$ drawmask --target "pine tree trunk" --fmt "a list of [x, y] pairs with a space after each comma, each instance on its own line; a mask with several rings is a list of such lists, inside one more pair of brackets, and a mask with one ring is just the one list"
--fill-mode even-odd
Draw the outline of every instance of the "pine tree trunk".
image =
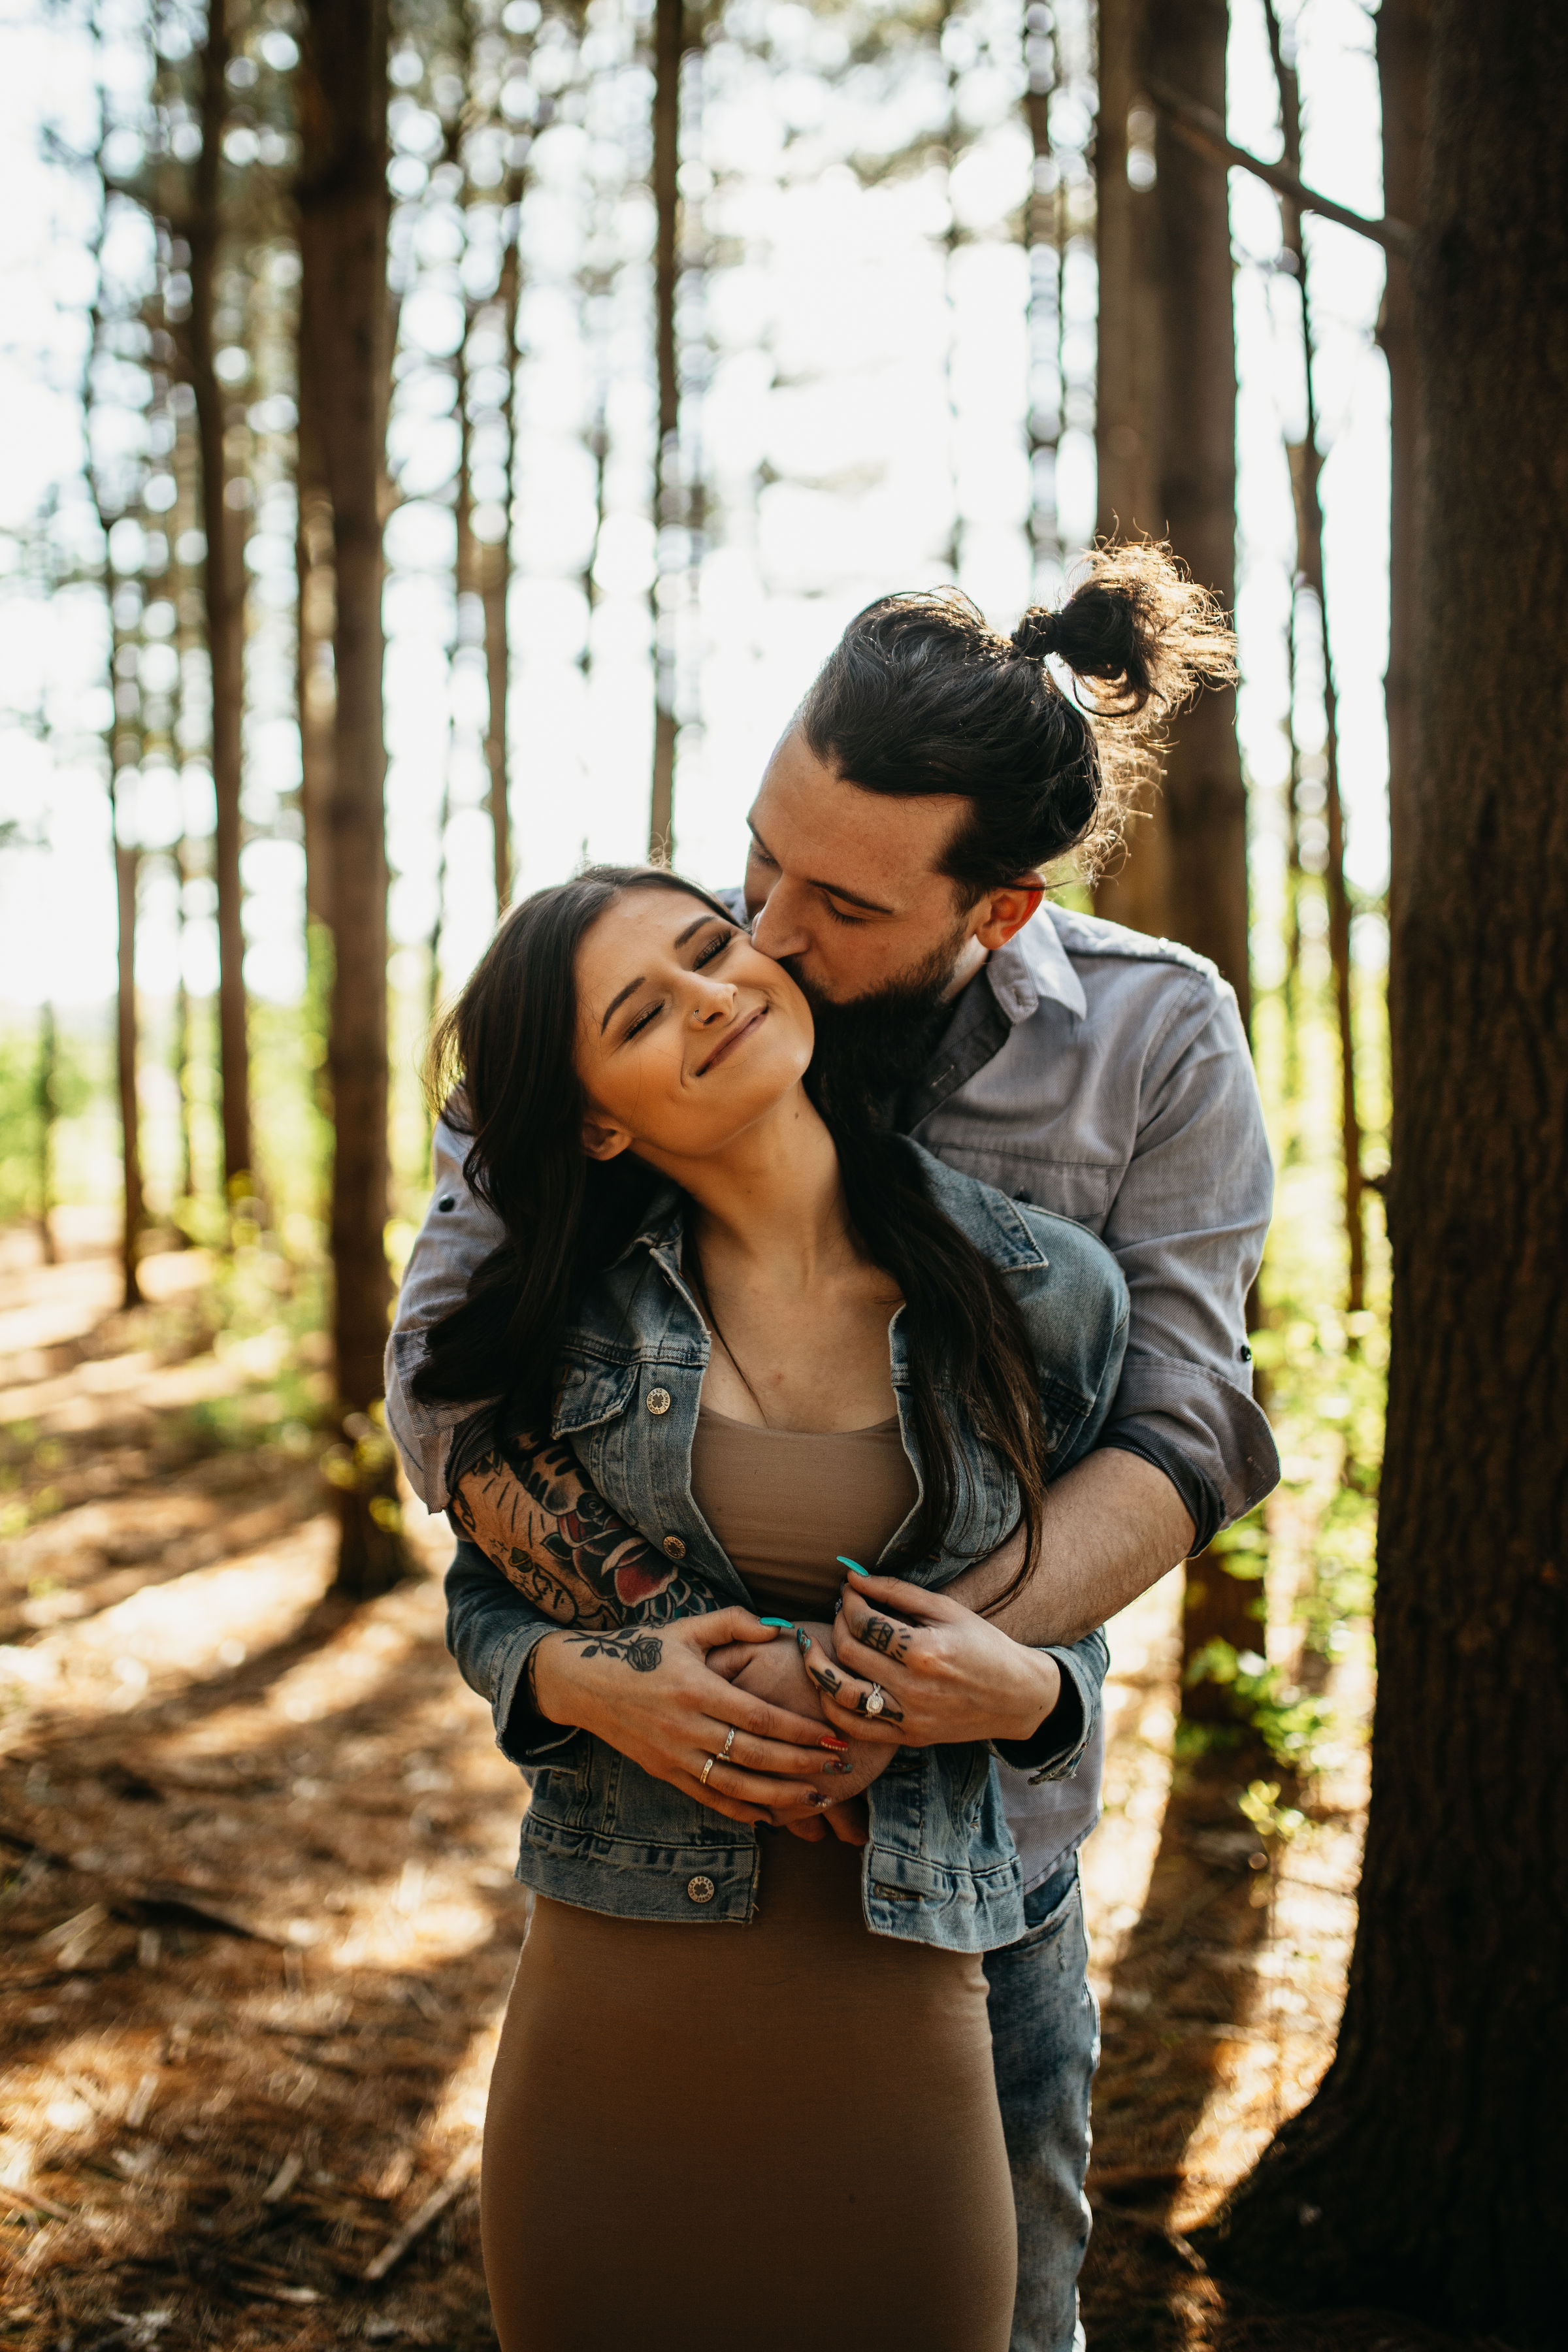
[[[1416, 463], [1419, 431], [1416, 362], [1413, 338], [1412, 291], [1408, 262], [1391, 254], [1378, 335], [1388, 366], [1391, 412], [1390, 623], [1385, 701], [1389, 742], [1389, 805], [1392, 877], [1403, 871], [1411, 817], [1415, 713], [1415, 683], [1412, 648], [1418, 590]], [[1374, 22], [1383, 122], [1384, 212], [1411, 223], [1418, 217], [1425, 140], [1431, 0], [1384, 0]]]
[[[676, 313], [679, 266], [679, 86], [686, 39], [685, 0], [656, 0], [652, 177], [656, 213], [655, 285], [655, 350], [658, 408], [651, 512], [658, 548], [663, 549], [665, 529], [683, 520], [680, 509], [679, 380]], [[655, 662], [655, 736], [650, 805], [649, 854], [656, 861], [669, 863], [673, 857], [673, 789], [676, 743], [676, 613], [661, 593], [666, 583], [661, 561], [657, 561], [650, 604]]]
[[331, 902], [327, 815], [331, 797], [335, 713], [332, 647], [336, 619], [331, 550], [331, 507], [325, 485], [319, 424], [313, 413], [314, 371], [301, 361], [299, 406], [296, 541], [298, 592], [297, 646], [297, 693], [301, 756], [301, 812], [305, 845], [307, 916], [310, 924], [331, 926]]
[[[1097, 145], [1100, 267], [1099, 434], [1100, 531], [1167, 537], [1190, 571], [1231, 610], [1235, 600], [1236, 373], [1226, 174], [1157, 126], [1143, 97], [1144, 76], [1163, 79], [1224, 118], [1227, 10], [1224, 0], [1104, 0], [1100, 12], [1101, 110]], [[1174, 938], [1212, 959], [1236, 990], [1244, 1022], [1250, 1024], [1246, 805], [1237, 737], [1234, 690], [1208, 691], [1171, 728], [1162, 785], [1134, 817], [1125, 862], [1096, 887], [1097, 912], [1131, 927]], [[1240, 1651], [1261, 1647], [1255, 1584], [1230, 1577], [1222, 1554], [1207, 1551], [1188, 1563], [1184, 1619], [1184, 1712], [1194, 1721], [1227, 1724], [1235, 1714], [1227, 1685], [1184, 1676], [1212, 1643]], [[1135, 185], [1152, 142], [1153, 184]]]
[[56, 1265], [58, 1255], [52, 1225], [54, 1200], [54, 1171], [53, 1151], [58, 1095], [58, 1035], [54, 1004], [47, 1000], [41, 1009], [36, 1097], [38, 1136], [37, 1168], [38, 1220], [42, 1259], [46, 1265]]
[[222, 131], [227, 110], [226, 76], [229, 49], [224, 6], [214, 5], [201, 62], [203, 148], [195, 168], [189, 224], [191, 307], [186, 343], [200, 440], [202, 518], [206, 544], [204, 572], [206, 632], [212, 685], [212, 765], [216, 806], [214, 856], [219, 959], [218, 1015], [225, 1178], [232, 1194], [237, 1180], [251, 1177], [252, 1152], [241, 883], [241, 751], [244, 679], [244, 604], [243, 532], [239, 513], [226, 504], [226, 398], [216, 371], [216, 275], [222, 230], [219, 186]]
[[1055, 29], [1031, 24], [1031, 6], [1024, 11], [1025, 114], [1032, 152], [1032, 186], [1022, 215], [1028, 281], [1026, 431], [1030, 475], [1031, 600], [1043, 599], [1059, 574], [1062, 558], [1056, 474], [1065, 405], [1062, 358], [1062, 278], [1066, 228], [1059, 178], [1051, 148], [1048, 105], [1057, 83], [1059, 55]]
[[511, 534], [518, 485], [517, 335], [521, 287], [521, 214], [524, 174], [514, 173], [509, 190], [509, 204], [515, 208], [519, 222], [507, 244], [499, 287], [508, 369], [506, 526], [500, 540], [478, 551], [483, 609], [488, 694], [486, 745], [498, 916], [510, 903], [513, 868], [510, 804], [509, 711], [510, 674], [508, 611], [511, 573]]
[[[140, 858], [137, 850], [120, 840], [117, 821], [113, 847], [118, 921], [116, 1036], [117, 1092], [121, 1138], [122, 1200], [121, 1254], [123, 1306], [126, 1309], [142, 1303], [138, 1270], [139, 1248], [144, 1216], [141, 1153], [138, 1085], [139, 1036], [135, 978], [136, 929]], [[111, 792], [111, 817], [119, 814]]]
[[1310, 2304], [1373, 2302], [1523, 2346], [1560, 2345], [1568, 2293], [1568, 1496], [1563, 1474], [1568, 1328], [1568, 808], [1561, 785], [1562, 683], [1552, 618], [1568, 600], [1568, 495], [1561, 425], [1568, 399], [1568, 17], [1552, 0], [1493, 12], [1438, 0], [1432, 12], [1430, 137], [1411, 288], [1424, 426], [1417, 467], [1422, 541], [1415, 659], [1418, 719], [1391, 938], [1398, 1059], [1390, 1199], [1394, 1319], [1375, 1625], [1379, 1668], [1371, 1814], [1348, 1997], [1334, 2064], [1313, 2103], [1284, 2130], [1239, 2196], [1210, 2257], [1276, 2296]]
[[348, 1444], [337, 1468], [342, 1517], [337, 1589], [359, 1599], [384, 1589], [402, 1570], [391, 1447], [368, 1417], [379, 1398], [392, 1285], [383, 1244], [388, 1207], [387, 939], [380, 494], [387, 394], [386, 0], [309, 0], [299, 86], [302, 151], [298, 192], [302, 266], [300, 359], [310, 378], [308, 404], [320, 426], [323, 476], [331, 504], [336, 590], [334, 763], [325, 811], [334, 956], [328, 1050], [335, 1137], [331, 1213], [336, 1383]]

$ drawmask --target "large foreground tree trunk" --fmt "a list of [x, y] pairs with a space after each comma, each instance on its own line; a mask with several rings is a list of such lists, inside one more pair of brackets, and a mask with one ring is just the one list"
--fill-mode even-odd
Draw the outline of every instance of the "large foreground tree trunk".
[[216, 807], [214, 857], [219, 959], [218, 1017], [225, 1181], [231, 1189], [252, 1171], [242, 895], [240, 871], [245, 583], [242, 515], [226, 504], [226, 395], [216, 373], [216, 282], [222, 231], [220, 194], [221, 142], [228, 103], [226, 76], [230, 52], [223, 0], [213, 0], [207, 40], [201, 58], [202, 147], [193, 175], [189, 222], [191, 307], [186, 340], [190, 379], [195, 401], [201, 456], [201, 512], [205, 541], [204, 589], [212, 693], [211, 751]]
[[[1100, 272], [1099, 427], [1100, 532], [1163, 537], [1229, 612], [1235, 602], [1236, 370], [1226, 174], [1175, 139], [1146, 103], [1146, 79], [1163, 80], [1224, 118], [1227, 25], [1226, 0], [1102, 0], [1100, 10], [1100, 116], [1097, 142]], [[1171, 729], [1162, 787], [1139, 804], [1124, 862], [1097, 887], [1097, 912], [1137, 929], [1174, 938], [1211, 959], [1236, 990], [1244, 1022], [1250, 1020], [1246, 803], [1237, 738], [1234, 690], [1207, 691]], [[1230, 1577], [1220, 1555], [1206, 1552], [1189, 1566], [1184, 1626], [1184, 1673], [1215, 1641], [1239, 1650], [1261, 1647], [1253, 1583]], [[1200, 1677], [1184, 1694], [1189, 1717], [1224, 1723], [1234, 1714], [1228, 1686]]]
[[367, 1417], [381, 1394], [391, 1286], [384, 1243], [388, 1204], [387, 940], [380, 495], [387, 391], [386, 0], [309, 0], [300, 85], [302, 155], [299, 192], [302, 268], [300, 362], [311, 379], [302, 406], [319, 430], [322, 477], [333, 516], [335, 721], [325, 826], [334, 961], [328, 1053], [335, 1135], [331, 1213], [336, 1383], [347, 1444], [334, 1462], [342, 1513], [338, 1588], [362, 1598], [382, 1589], [402, 1570], [391, 1447]]
[[1560, 2345], [1568, 2288], [1568, 799], [1563, 791], [1563, 665], [1554, 620], [1568, 599], [1568, 484], [1561, 447], [1568, 395], [1568, 16], [1553, 0], [1494, 11], [1438, 0], [1432, 12], [1430, 139], [1412, 289], [1423, 414], [1417, 740], [1394, 901], [1393, 1003], [1398, 1050], [1390, 1206], [1394, 1285], [1388, 1438], [1380, 1532], [1373, 1796], [1355, 1950], [1336, 2062], [1313, 2104], [1284, 2131], [1239, 2197], [1213, 2257], [1277, 2295], [1315, 2303], [1374, 2301], [1521, 2345]]

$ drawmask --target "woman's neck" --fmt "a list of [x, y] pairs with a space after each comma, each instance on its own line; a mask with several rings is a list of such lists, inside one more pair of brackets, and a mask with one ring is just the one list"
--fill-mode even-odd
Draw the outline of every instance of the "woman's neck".
[[820, 1116], [799, 1087], [717, 1153], [689, 1160], [660, 1157], [656, 1164], [680, 1183], [698, 1205], [698, 1244], [708, 1257], [721, 1255], [745, 1262], [794, 1289], [805, 1290], [825, 1276], [842, 1270], [847, 1256], [853, 1256], [837, 1150]]

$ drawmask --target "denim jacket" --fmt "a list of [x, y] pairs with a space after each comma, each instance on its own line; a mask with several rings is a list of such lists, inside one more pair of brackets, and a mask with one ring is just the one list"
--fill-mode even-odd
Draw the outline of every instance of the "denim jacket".
[[[755, 1915], [760, 1876], [758, 1837], [642, 1770], [593, 1735], [545, 1722], [528, 1708], [524, 1678], [529, 1652], [556, 1626], [473, 1547], [462, 1543], [447, 1577], [448, 1643], [468, 1685], [490, 1702], [500, 1746], [535, 1782], [522, 1830], [518, 1878], [552, 1898], [625, 1917], [744, 1924]], [[691, 1453], [710, 1339], [680, 1268], [685, 1199], [671, 1186], [658, 1195], [638, 1234], [583, 1297], [563, 1352], [553, 1434], [570, 1439], [587, 1480], [626, 1522], [677, 1556], [715, 1609], [753, 1600], [692, 1497]], [[863, 1859], [864, 1916], [873, 1931], [956, 1950], [993, 1950], [1025, 1933], [1022, 1870], [1005, 1815], [992, 1748], [980, 1743], [903, 1748], [868, 1792], [871, 1834]], [[1074, 1223], [1007, 1197], [920, 1152], [931, 1196], [1006, 1278], [1033, 1345], [1053, 1476], [1091, 1449], [1115, 1395], [1128, 1332], [1128, 1290], [1110, 1252]], [[1005, 1539], [1019, 1515], [1016, 1484], [954, 1402], [956, 1468], [954, 1510], [939, 1549], [898, 1572], [918, 1585], [939, 1589]], [[1051, 1653], [1079, 1700], [1070, 1746], [1030, 1761], [1037, 1780], [1071, 1773], [1095, 1727], [1109, 1651], [1100, 1631]], [[901, 1307], [889, 1323], [891, 1373], [904, 1446], [920, 1478]]]

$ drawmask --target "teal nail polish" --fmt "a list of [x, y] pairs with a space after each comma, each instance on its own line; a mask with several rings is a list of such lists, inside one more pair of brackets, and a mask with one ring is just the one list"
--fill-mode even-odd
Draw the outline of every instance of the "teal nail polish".
[[774, 1616], [763, 1616], [759, 1621], [763, 1624], [792, 1632], [795, 1630], [792, 1621]]
[[844, 1555], [837, 1556], [837, 1563], [846, 1567], [853, 1572], [864, 1577], [868, 1576], [869, 1571]]
[[803, 1629], [797, 1627], [795, 1631], [798, 1647], [804, 1652], [810, 1649], [813, 1645], [811, 1638]]

